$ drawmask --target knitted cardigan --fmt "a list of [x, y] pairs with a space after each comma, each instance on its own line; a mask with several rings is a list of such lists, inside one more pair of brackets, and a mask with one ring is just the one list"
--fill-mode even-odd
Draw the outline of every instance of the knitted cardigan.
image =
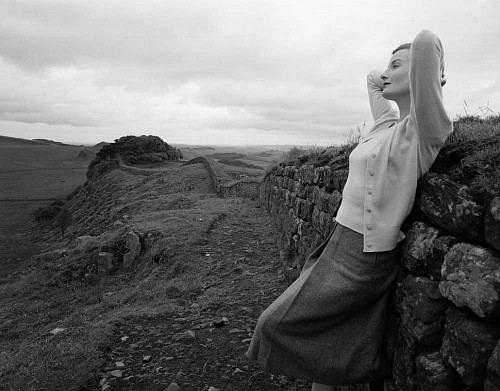
[[418, 34], [411, 45], [410, 54], [410, 88], [411, 102], [409, 115], [400, 121], [398, 113], [382, 95], [382, 87], [381, 72], [372, 70], [367, 79], [369, 97], [374, 124], [366, 136], [352, 152], [349, 158], [349, 174], [343, 193], [343, 199], [336, 218], [337, 222], [355, 231], [364, 235], [363, 252], [377, 252], [392, 250], [404, 236], [400, 231], [401, 225], [410, 212], [414, 201], [418, 178], [428, 171], [449, 134], [452, 132], [452, 124], [443, 106], [441, 86], [441, 75], [444, 68], [443, 59], [443, 49], [439, 38], [430, 31], [424, 30]]

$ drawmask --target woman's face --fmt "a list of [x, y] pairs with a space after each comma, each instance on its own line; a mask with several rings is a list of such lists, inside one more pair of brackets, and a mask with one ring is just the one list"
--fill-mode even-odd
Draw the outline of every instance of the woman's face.
[[387, 99], [397, 101], [403, 97], [407, 97], [410, 93], [409, 70], [409, 57], [410, 49], [401, 49], [392, 55], [387, 69], [381, 76], [383, 83], [383, 89], [382, 96]]

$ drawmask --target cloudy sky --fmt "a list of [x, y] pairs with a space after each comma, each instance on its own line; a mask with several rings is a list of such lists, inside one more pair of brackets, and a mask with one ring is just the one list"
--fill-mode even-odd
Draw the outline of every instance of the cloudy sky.
[[500, 113], [500, 1], [496, 0], [307, 0], [1, 0], [0, 8], [0, 135], [27, 138], [44, 138], [77, 143], [109, 141], [128, 134], [155, 134], [170, 143], [208, 144], [274, 144], [331, 145], [343, 140], [350, 130], [369, 126], [371, 118], [366, 95], [365, 75], [372, 69], [386, 69], [392, 48], [411, 39], [423, 28], [432, 29], [444, 44], [447, 84], [444, 89], [445, 104], [451, 118], [466, 114], [480, 115], [486, 108]]

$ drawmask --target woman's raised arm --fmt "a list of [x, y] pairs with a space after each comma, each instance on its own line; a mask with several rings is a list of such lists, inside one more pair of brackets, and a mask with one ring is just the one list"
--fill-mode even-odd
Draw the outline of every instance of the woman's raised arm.
[[373, 118], [375, 122], [381, 119], [385, 119], [396, 120], [399, 118], [398, 112], [392, 107], [390, 102], [382, 96], [383, 89], [381, 76], [382, 72], [377, 70], [372, 70], [367, 76], [367, 86], [370, 105], [371, 110]]
[[437, 143], [442, 143], [452, 131], [452, 125], [443, 105], [441, 84], [443, 80], [444, 66], [444, 51], [440, 40], [435, 34], [427, 30], [423, 30], [416, 37], [412, 43], [410, 53], [410, 91], [411, 95], [410, 116], [410, 122], [412, 126], [416, 128], [421, 137], [432, 139]]

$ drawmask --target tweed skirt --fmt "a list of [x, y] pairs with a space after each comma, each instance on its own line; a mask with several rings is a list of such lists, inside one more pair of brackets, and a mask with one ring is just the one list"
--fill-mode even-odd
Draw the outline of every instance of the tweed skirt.
[[309, 256], [298, 279], [260, 315], [247, 355], [250, 359], [256, 360], [265, 371], [305, 379], [324, 384], [353, 384], [379, 380], [386, 376], [387, 363], [382, 352], [386, 315], [386, 304], [390, 289], [398, 273], [397, 250], [374, 253], [363, 253], [363, 235], [337, 224], [328, 239]]

